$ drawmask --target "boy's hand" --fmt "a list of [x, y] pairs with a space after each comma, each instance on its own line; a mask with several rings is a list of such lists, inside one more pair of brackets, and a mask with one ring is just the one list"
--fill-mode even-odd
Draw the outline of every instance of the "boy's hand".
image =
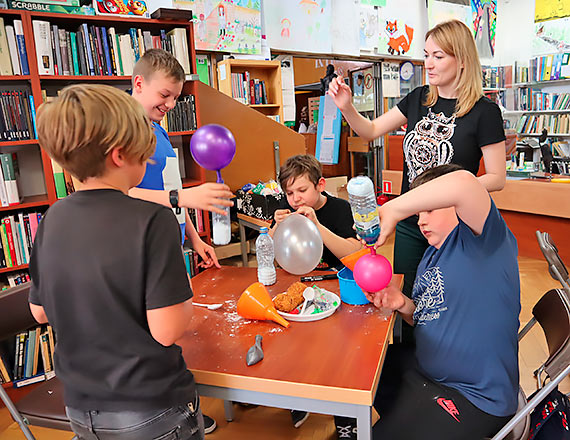
[[224, 215], [226, 212], [215, 206], [233, 206], [233, 202], [228, 200], [234, 196], [227, 185], [218, 183], [205, 183], [196, 187], [184, 189], [179, 191], [179, 206], [186, 208], [201, 209]]
[[384, 244], [388, 238], [394, 231], [399, 220], [395, 216], [393, 210], [391, 209], [390, 202], [388, 202], [378, 208], [378, 211], [380, 223], [380, 234], [378, 240], [375, 245], [375, 249], [376, 248]]
[[368, 300], [374, 304], [376, 308], [383, 309], [388, 309], [394, 311], [401, 309], [405, 304], [405, 298], [402, 292], [398, 289], [392, 285], [388, 285], [387, 287], [378, 292], [364, 292]]
[[296, 212], [306, 217], [310, 220], [316, 225], [318, 226], [319, 224], [316, 214], [313, 208], [306, 206], [301, 206]]
[[199, 267], [208, 268], [214, 265], [218, 268], [222, 268], [218, 261], [214, 248], [200, 239], [194, 242], [193, 240], [192, 245], [193, 249], [199, 254], [203, 261], [198, 264]]
[[291, 214], [291, 211], [288, 209], [279, 209], [274, 212], [274, 214], [275, 226], [276, 226], [282, 222], [287, 216]]

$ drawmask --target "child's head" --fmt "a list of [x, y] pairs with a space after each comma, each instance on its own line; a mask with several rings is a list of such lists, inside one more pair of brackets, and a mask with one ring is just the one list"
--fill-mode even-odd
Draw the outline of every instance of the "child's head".
[[176, 58], [171, 54], [161, 49], [150, 49], [138, 60], [134, 67], [132, 77], [132, 95], [144, 108], [148, 117], [153, 121], [158, 122], [165, 116], [165, 114], [175, 106], [177, 98], [180, 96], [185, 78], [184, 70]]
[[325, 180], [322, 176], [322, 168], [320, 163], [313, 155], [297, 155], [288, 159], [280, 170], [279, 177], [280, 184], [287, 197], [288, 202], [291, 206], [295, 210], [302, 206], [308, 206], [314, 208], [319, 202], [321, 193], [324, 189], [325, 185]]
[[[465, 24], [456, 19], [440, 23], [426, 33], [426, 53], [429, 46], [437, 47], [449, 57], [453, 58], [455, 62], [451, 64], [454, 71], [450, 72], [454, 87], [457, 92], [457, 115], [462, 116], [469, 111], [482, 95], [482, 71], [477, 49], [472, 33]], [[434, 105], [437, 99], [437, 87], [430, 85], [430, 96], [428, 96], [428, 106]], [[430, 71], [426, 57], [426, 70]]]
[[134, 163], [143, 164], [154, 152], [156, 140], [148, 118], [140, 104], [122, 90], [107, 85], [87, 84], [78, 84], [64, 88], [56, 99], [45, 103], [39, 108], [37, 116], [37, 131], [40, 145], [57, 163], [82, 182], [91, 177], [100, 177], [107, 172], [107, 156], [115, 149], [120, 150], [123, 157]]
[[[454, 207], [449, 207], [427, 211], [423, 211], [419, 213], [418, 225], [422, 233], [427, 239], [429, 244], [439, 249], [451, 231], [455, 228], [458, 223], [456, 212]], [[464, 169], [460, 166], [455, 164], [445, 164], [427, 170], [414, 179], [410, 187], [411, 190], [423, 184], [449, 173]]]

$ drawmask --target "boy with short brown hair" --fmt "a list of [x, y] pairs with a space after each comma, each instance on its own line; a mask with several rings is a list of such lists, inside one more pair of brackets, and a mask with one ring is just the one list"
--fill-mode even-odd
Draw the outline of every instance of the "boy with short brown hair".
[[342, 265], [339, 259], [360, 249], [361, 245], [357, 239], [353, 226], [353, 219], [349, 203], [345, 200], [333, 196], [325, 192], [325, 180], [322, 175], [322, 168], [320, 163], [313, 155], [299, 155], [289, 158], [280, 170], [279, 178], [281, 187], [286, 195], [286, 200], [282, 204], [281, 208], [274, 213], [274, 224], [271, 231], [289, 215], [294, 211], [307, 217], [316, 224], [323, 240], [324, 247], [322, 260], [325, 267], [336, 268]]
[[82, 183], [79, 190], [49, 208], [38, 228], [30, 263], [32, 282], [29, 301], [32, 313], [39, 323], [50, 322], [56, 333], [55, 370], [64, 387], [66, 410], [73, 430], [79, 440], [99, 438], [128, 440], [159, 437], [170, 435], [193, 440], [203, 439], [204, 429], [195, 382], [182, 357], [180, 347], [174, 344], [184, 333], [191, 314], [191, 292], [181, 251], [177, 223], [171, 210], [159, 205], [129, 197], [128, 190], [139, 183], [145, 173], [145, 163], [154, 150], [155, 139], [143, 107], [122, 91], [106, 85], [74, 85], [64, 89], [58, 98], [41, 106], [38, 112], [37, 125], [39, 143], [48, 154]]

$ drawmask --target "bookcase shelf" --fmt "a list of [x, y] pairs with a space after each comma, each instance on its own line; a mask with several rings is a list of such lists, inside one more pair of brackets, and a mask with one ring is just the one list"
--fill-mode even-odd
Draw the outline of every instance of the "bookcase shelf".
[[34, 145], [38, 144], [38, 140], [36, 139], [31, 139], [27, 140], [7, 141], [1, 141], [0, 143], [0, 147], [9, 147], [13, 146], [30, 145]]
[[189, 136], [193, 135], [196, 131], [197, 130], [188, 130], [190, 131], [186, 131], [168, 132], [169, 137], [170, 136]]
[[512, 84], [512, 88], [516, 88], [534, 86], [540, 86], [559, 85], [570, 84], [570, 78], [564, 78], [566, 79], [552, 80], [535, 82], [531, 82], [517, 83]]
[[46, 206], [46, 207], [50, 205], [50, 202], [47, 195], [38, 195], [32, 196], [24, 197], [22, 202], [20, 204], [2, 207], [0, 207], [0, 212], [15, 210], [19, 210], [27, 208]]
[[0, 75], [0, 81], [29, 81], [32, 77], [29, 75]]
[[4, 268], [0, 269], [0, 273], [8, 273], [14, 271], [23, 270], [28, 268], [28, 264], [24, 264], [24, 265], [15, 266], [7, 268]]
[[40, 75], [40, 80], [72, 81], [76, 82], [79, 81], [130, 81], [132, 76], [98, 75], [94, 76], [88, 75]]

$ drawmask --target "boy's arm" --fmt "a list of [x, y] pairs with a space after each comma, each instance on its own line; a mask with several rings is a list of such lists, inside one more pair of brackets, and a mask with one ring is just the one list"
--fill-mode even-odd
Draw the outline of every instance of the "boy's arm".
[[147, 320], [152, 337], [158, 342], [164, 346], [169, 346], [173, 344], [182, 337], [187, 327], [193, 312], [192, 299], [185, 301], [185, 302], [157, 309], [147, 310]]
[[29, 306], [32, 314], [34, 318], [39, 324], [43, 324], [48, 322], [48, 320], [47, 316], [43, 307], [35, 304], [29, 303]]
[[381, 231], [377, 246], [382, 245], [394, 230], [397, 222], [420, 212], [450, 207], [454, 207], [458, 216], [476, 235], [481, 233], [489, 212], [491, 204], [490, 197], [487, 191], [474, 175], [467, 171], [461, 170], [444, 175], [426, 183], [386, 203], [378, 208], [381, 224]]
[[324, 246], [325, 246], [339, 259], [348, 255], [361, 249], [362, 245], [356, 238], [344, 238], [337, 235], [321, 224], [318, 220], [315, 212], [313, 208], [305, 206], [301, 206], [296, 212], [305, 216], [311, 220], [318, 228], [322, 238]]
[[190, 218], [187, 209], [186, 211], [185, 236], [191, 241], [193, 249], [199, 254], [203, 261], [200, 265], [205, 268], [208, 268], [214, 265], [219, 268], [221, 267], [218, 261], [214, 248], [203, 241], [194, 226]]
[[[231, 206], [234, 204], [230, 200], [233, 196], [228, 186], [224, 184], [214, 183], [205, 183], [196, 187], [181, 189], [179, 191], [179, 206], [183, 208], [192, 208], [205, 210], [222, 214], [226, 213], [215, 206], [217, 205], [224, 206]], [[134, 187], [129, 190], [129, 196], [149, 201], [170, 207], [169, 190], [157, 190]]]
[[374, 293], [364, 292], [367, 299], [380, 309], [396, 310], [408, 324], [414, 326], [413, 318], [413, 314], [416, 308], [415, 303], [401, 292], [398, 288], [390, 284], [389, 286], [382, 290]]

